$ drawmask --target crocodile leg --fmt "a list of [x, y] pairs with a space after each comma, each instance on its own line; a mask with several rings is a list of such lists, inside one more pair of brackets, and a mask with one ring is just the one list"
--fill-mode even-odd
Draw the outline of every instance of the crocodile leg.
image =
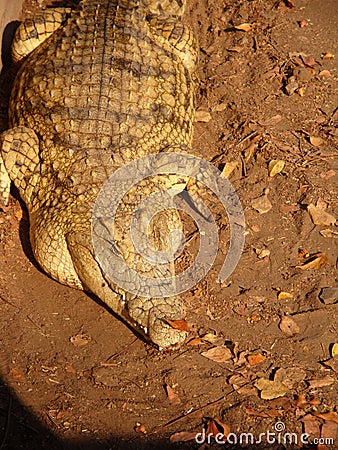
[[67, 14], [72, 10], [68, 8], [55, 8], [45, 10], [28, 19], [20, 25], [16, 31], [12, 46], [12, 55], [13, 61], [18, 62], [27, 56], [64, 24]]
[[27, 206], [31, 205], [31, 196], [34, 188], [39, 181], [39, 174], [35, 172], [39, 164], [39, 141], [34, 131], [27, 127], [19, 126], [4, 132], [0, 135], [0, 193], [3, 197], [6, 205], [8, 201], [10, 186], [10, 181], [13, 180]]
[[175, 49], [189, 71], [194, 72], [198, 59], [198, 51], [197, 42], [194, 36], [190, 30], [180, 22], [177, 22], [177, 19], [168, 17], [164, 19], [156, 17], [152, 17], [149, 22], [151, 28], [157, 31], [155, 32], [164, 37]]

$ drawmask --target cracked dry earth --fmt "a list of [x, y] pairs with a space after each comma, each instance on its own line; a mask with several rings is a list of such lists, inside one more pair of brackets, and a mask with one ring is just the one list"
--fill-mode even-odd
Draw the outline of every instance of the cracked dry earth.
[[[273, 449], [296, 448], [337, 449], [337, 359], [334, 355], [337, 341], [337, 173], [337, 67], [334, 55], [337, 51], [337, 10], [335, 0], [323, 3], [313, 0], [273, 1], [224, 1], [190, 0], [184, 18], [198, 37], [201, 57], [198, 68], [197, 107], [193, 152], [211, 162], [221, 170], [233, 167], [229, 178], [241, 199], [246, 217], [246, 242], [242, 257], [235, 271], [223, 285], [217, 284], [217, 275], [227, 250], [229, 229], [225, 212], [211, 196], [206, 195], [220, 231], [220, 250], [213, 269], [198, 285], [184, 295], [188, 322], [192, 330], [190, 342], [177, 351], [161, 353], [139, 339], [100, 304], [85, 294], [59, 285], [39, 271], [32, 258], [29, 246], [27, 214], [14, 191], [8, 207], [0, 208], [0, 376], [0, 449], [55, 449], [260, 448]], [[312, 437], [335, 438], [336, 444], [319, 445], [268, 443], [246, 445], [211, 442], [210, 446], [191, 440], [177, 444], [169, 441], [185, 437], [180, 432], [198, 433], [216, 423], [220, 432], [230, 431], [235, 434], [273, 432], [276, 422], [283, 422], [286, 431], [298, 434], [308, 432]], [[197, 253], [199, 242], [193, 223], [186, 219], [186, 231], [191, 237], [183, 255], [184, 265]], [[23, 4], [26, 16], [44, 6], [48, 2], [28, 0]], [[216, 347], [219, 357], [209, 350]]]

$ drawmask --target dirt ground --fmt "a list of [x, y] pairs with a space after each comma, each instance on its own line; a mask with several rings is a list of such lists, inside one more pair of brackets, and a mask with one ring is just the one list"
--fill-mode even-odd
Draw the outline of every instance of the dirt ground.
[[[29, 248], [27, 215], [14, 192], [9, 205], [0, 209], [0, 376], [0, 449], [158, 449], [255, 448], [260, 449], [315, 448], [319, 450], [338, 448], [337, 370], [337, 281], [337, 184], [338, 176], [337, 121], [337, 44], [337, 0], [322, 2], [314, 0], [237, 0], [229, 1], [189, 0], [185, 18], [200, 42], [200, 61], [198, 66], [197, 107], [200, 112], [195, 126], [193, 153], [203, 157], [222, 170], [227, 162], [238, 162], [229, 177], [242, 202], [246, 220], [246, 243], [240, 262], [229, 279], [221, 285], [217, 283], [217, 275], [227, 250], [228, 223], [225, 213], [218, 204], [212, 206], [220, 232], [221, 246], [215, 266], [202, 281], [184, 296], [191, 333], [188, 343], [174, 352], [160, 352], [138, 338], [103, 306], [85, 294], [57, 284], [36, 267]], [[209, 433], [231, 433], [228, 443], [194, 441], [193, 437], [204, 429]], [[263, 436], [260, 443], [240, 444], [240, 433], [251, 433], [257, 440], [260, 433], [276, 433], [275, 438]], [[289, 445], [277, 440], [278, 433], [296, 433], [298, 444]], [[24, 9], [26, 15], [44, 5], [44, 1], [27, 0]], [[322, 445], [301, 443], [300, 436], [305, 432], [310, 435], [309, 441], [321, 436]], [[193, 236], [185, 252], [187, 259], [196, 250], [199, 240]], [[323, 444], [326, 438], [336, 438], [335, 444]]]

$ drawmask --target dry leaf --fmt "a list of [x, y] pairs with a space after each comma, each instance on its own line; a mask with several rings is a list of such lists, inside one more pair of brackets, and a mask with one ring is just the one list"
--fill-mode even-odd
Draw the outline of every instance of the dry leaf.
[[213, 361], [221, 363], [227, 361], [233, 357], [231, 350], [228, 347], [224, 346], [217, 346], [219, 347], [214, 347], [206, 351], [201, 353], [201, 355]]
[[332, 215], [328, 213], [321, 208], [311, 203], [307, 206], [307, 210], [309, 213], [313, 222], [315, 225], [328, 226], [335, 224], [336, 220], [336, 218]]
[[324, 76], [322, 77], [330, 78], [332, 76], [330, 72], [331, 71], [324, 69], [326, 70], [323, 70], [319, 72], [319, 76]]
[[319, 437], [320, 435], [320, 429], [318, 420], [313, 416], [310, 414], [306, 415], [300, 419], [303, 423], [304, 428], [304, 432], [308, 434], [313, 437]]
[[331, 412], [323, 413], [314, 413], [315, 416], [325, 420], [326, 421], [334, 422], [334, 423], [338, 424], [338, 413], [334, 411], [329, 411]]
[[300, 55], [301, 59], [303, 62], [305, 66], [312, 67], [316, 64], [314, 57], [311, 55], [306, 55], [302, 53]]
[[147, 430], [146, 429], [145, 424], [141, 423], [136, 423], [135, 428], [134, 426], [134, 431], [136, 431], [138, 433], [147, 434]]
[[259, 353], [257, 354], [249, 355], [247, 356], [247, 360], [250, 366], [252, 366], [260, 363], [266, 359], [266, 356], [263, 355]]
[[275, 398], [284, 396], [285, 394], [289, 392], [289, 390], [283, 383], [276, 381], [272, 381], [265, 378], [260, 378], [255, 384], [256, 388], [261, 391], [261, 398], [269, 400], [270, 399], [275, 399]]
[[280, 329], [286, 336], [291, 337], [292, 337], [300, 332], [300, 329], [296, 322], [288, 316], [283, 316], [279, 324]]
[[304, 28], [304, 27], [308, 26], [308, 22], [307, 21], [303, 19], [303, 20], [298, 21], [299, 26], [300, 28]]
[[[207, 436], [211, 435], [215, 438], [217, 435], [217, 441], [220, 442], [222, 441], [225, 442], [227, 437], [228, 436], [230, 432], [230, 428], [228, 424], [225, 424], [216, 419], [211, 419], [207, 427], [206, 432], [205, 432]], [[222, 437], [220, 435], [221, 433]]]
[[269, 249], [265, 248], [257, 248], [259, 249], [254, 249], [256, 254], [259, 259], [264, 259], [265, 257], [269, 257], [271, 252], [270, 251]]
[[283, 384], [291, 390], [307, 377], [306, 376], [306, 371], [301, 368], [293, 366], [291, 371], [290, 368], [286, 369], [282, 367], [278, 369], [275, 373], [274, 378], [275, 381], [279, 381], [283, 383]]
[[326, 257], [325, 253], [321, 252], [315, 254], [310, 256], [305, 262], [305, 263], [301, 265], [298, 265], [295, 267], [303, 270], [312, 269], [318, 269], [324, 265], [329, 263], [328, 259]]
[[165, 384], [165, 387], [168, 399], [172, 404], [179, 404], [181, 401], [179, 397], [173, 390], [171, 386], [167, 384]]
[[195, 338], [191, 339], [188, 343], [187, 341], [187, 345], [194, 346], [201, 345], [205, 345], [206, 343], [200, 338]]
[[171, 435], [170, 437], [170, 441], [171, 443], [182, 442], [186, 442], [192, 440], [194, 440], [196, 437], [196, 432], [182, 431], [181, 432], [177, 432]]
[[199, 110], [195, 112], [195, 122], [203, 122], [207, 123], [208, 122], [212, 119], [212, 117], [210, 113], [206, 111]]
[[318, 147], [324, 142], [322, 138], [321, 137], [311, 136], [310, 135], [309, 140], [310, 142], [313, 146]]
[[294, 404], [295, 407], [297, 408], [307, 405], [308, 401], [307, 403], [306, 399], [304, 395], [299, 395], [295, 401]]
[[179, 320], [175, 320], [165, 319], [168, 324], [173, 328], [178, 330], [186, 332], [190, 332], [190, 328], [187, 322], [183, 319]]
[[318, 379], [308, 380], [309, 386], [312, 388], [318, 388], [322, 387], [329, 386], [335, 382], [336, 380], [333, 378], [329, 376], [327, 376], [320, 379]]
[[334, 372], [338, 374], [338, 357], [333, 357], [335, 358], [331, 358], [322, 362], [322, 364], [334, 371]]
[[253, 200], [251, 204], [254, 209], [256, 210], [261, 214], [262, 214], [266, 213], [272, 209], [272, 205], [268, 198], [267, 193], [268, 195], [268, 189], [266, 189], [264, 194], [260, 197], [256, 199]]
[[338, 287], [325, 287], [323, 288], [322, 288], [319, 294], [319, 299], [325, 304], [334, 304], [337, 300], [338, 302]]
[[321, 55], [321, 56], [323, 60], [330, 59], [336, 58], [335, 57], [335, 55], [329, 52], [327, 52]]
[[252, 28], [252, 24], [248, 23], [243, 23], [234, 27], [237, 30], [244, 31], [246, 32], [251, 31]]
[[325, 229], [318, 232], [325, 238], [338, 238], [338, 231], [333, 230], [329, 229]]
[[92, 338], [84, 333], [80, 333], [78, 334], [73, 336], [69, 339], [72, 344], [77, 347], [81, 347], [87, 345], [92, 339]]
[[304, 97], [305, 95], [306, 90], [305, 87], [301, 86], [303, 87], [300, 87], [295, 90], [296, 94], [300, 96], [300, 97]]
[[283, 160], [276, 160], [274, 159], [269, 162], [268, 171], [270, 177], [274, 177], [276, 174], [280, 173], [284, 169], [285, 163]]
[[278, 300], [294, 299], [294, 295], [290, 293], [284, 291], [280, 291], [277, 296]]
[[291, 76], [288, 80], [288, 82], [285, 88], [286, 92], [288, 95], [292, 95], [298, 88], [299, 86], [297, 82], [296, 81], [294, 76]]
[[326, 422], [322, 425], [321, 430], [321, 438], [326, 439], [331, 439], [337, 437], [338, 427], [337, 423], [331, 422]]
[[222, 102], [222, 103], [216, 105], [212, 108], [212, 112], [221, 112], [225, 110], [226, 108], [227, 110], [228, 104], [226, 102]]
[[236, 162], [238, 161], [230, 161], [232, 162], [227, 162], [224, 167], [221, 173], [221, 176], [225, 178], [229, 178], [230, 175], [236, 167], [238, 163]]

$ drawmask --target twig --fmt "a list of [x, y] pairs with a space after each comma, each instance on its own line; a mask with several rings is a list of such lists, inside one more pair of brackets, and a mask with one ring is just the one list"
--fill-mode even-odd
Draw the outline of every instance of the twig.
[[20, 308], [19, 308], [15, 305], [10, 302], [4, 298], [5, 297], [0, 296], [0, 300], [9, 305], [17, 309], [18, 310], [20, 310]]
[[124, 352], [130, 347], [137, 341], [140, 339], [136, 337], [135, 339], [121, 349], [121, 350], [114, 354], [110, 356], [106, 359], [106, 363], [107, 362], [113, 358], [120, 355], [120, 354]]
[[[207, 404], [193, 410], [177, 418], [173, 419], [170, 421], [147, 434], [147, 436], [154, 434], [155, 434], [172, 425], [179, 422], [196, 413], [204, 409], [221, 402], [222, 401], [227, 397], [237, 391], [233, 388], [231, 388], [231, 390], [226, 394], [218, 399], [208, 403]], [[255, 381], [258, 377], [257, 377], [252, 380], [242, 385], [241, 387], [244, 387], [250, 384]]]
[[6, 418], [6, 422], [4, 431], [4, 435], [0, 446], [0, 450], [1, 450], [4, 448], [8, 435], [10, 427], [10, 420], [12, 405], [13, 401], [11, 393], [9, 391], [9, 396], [8, 409]]

